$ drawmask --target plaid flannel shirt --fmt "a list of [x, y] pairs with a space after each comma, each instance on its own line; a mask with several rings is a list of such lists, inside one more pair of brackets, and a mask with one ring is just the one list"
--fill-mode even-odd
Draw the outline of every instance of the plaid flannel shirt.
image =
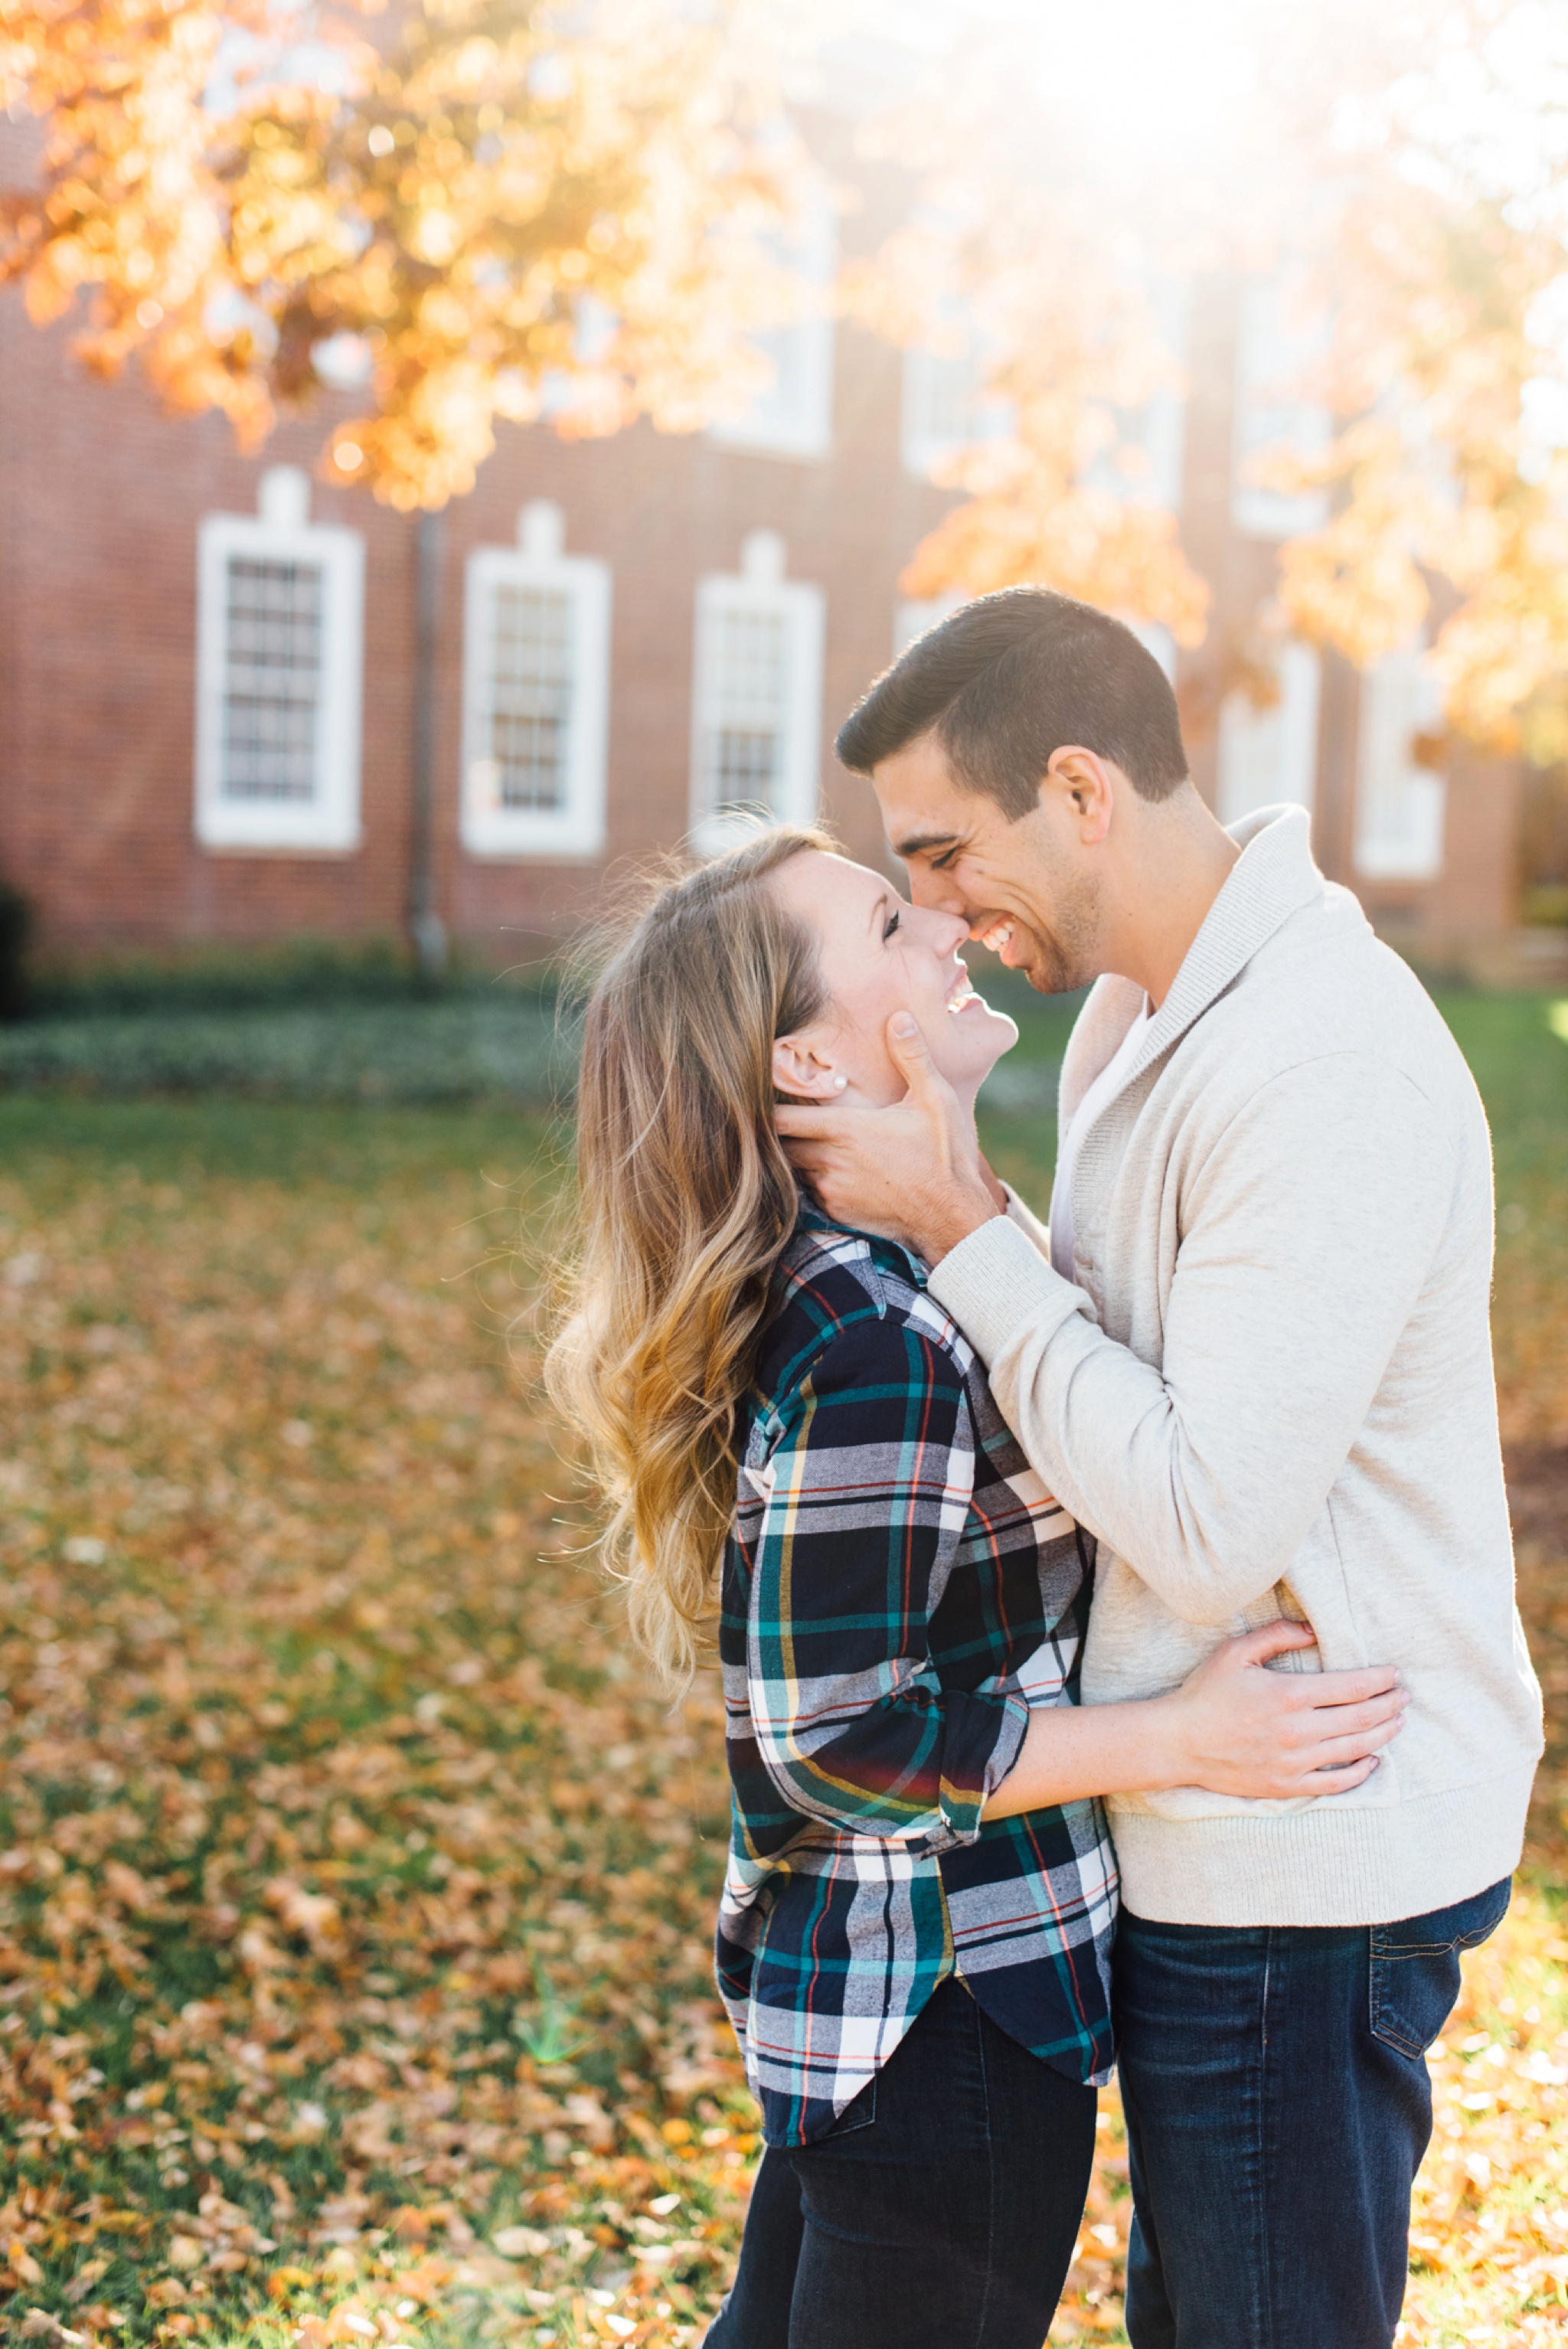
[[724, 1572], [721, 1630], [733, 1834], [717, 1934], [717, 1975], [771, 2145], [803, 2145], [822, 2135], [894, 2051], [938, 1983], [956, 1970], [992, 2020], [1056, 2069], [1080, 2081], [1104, 2081], [1111, 2062], [1108, 1961], [1117, 1905], [1114, 1855], [1102, 1806], [1092, 1799], [983, 1822], [982, 1806], [1016, 1761], [1031, 1707], [1075, 1702], [1088, 1580], [1088, 1542], [1046, 1489], [1001, 1418], [973, 1349], [926, 1291], [923, 1267], [896, 1246], [833, 1226], [808, 1207], [781, 1261], [759, 1358]]

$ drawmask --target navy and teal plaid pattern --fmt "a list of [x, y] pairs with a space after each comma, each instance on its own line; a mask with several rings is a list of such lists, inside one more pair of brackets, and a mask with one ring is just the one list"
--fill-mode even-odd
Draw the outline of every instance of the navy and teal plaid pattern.
[[717, 1975], [772, 2145], [799, 2146], [822, 2135], [893, 2051], [938, 1983], [956, 1969], [995, 2023], [1063, 2074], [1100, 2082], [1112, 2063], [1108, 1971], [1118, 1879], [1103, 1808], [1090, 1800], [985, 1824], [981, 1807], [1016, 1760], [1030, 1707], [1075, 1702], [1088, 1586], [1088, 1540], [1051, 1496], [1001, 1419], [974, 1351], [925, 1289], [923, 1268], [898, 1247], [835, 1226], [807, 1209], [780, 1264], [745, 1433], [738, 1515], [725, 1556], [721, 1635], [734, 1829], [717, 1935]]

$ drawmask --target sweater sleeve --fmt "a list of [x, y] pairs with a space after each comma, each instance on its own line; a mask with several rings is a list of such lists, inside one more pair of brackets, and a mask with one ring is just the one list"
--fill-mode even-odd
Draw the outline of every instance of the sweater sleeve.
[[1036, 1215], [1009, 1185], [1003, 1185], [1007, 1199], [1006, 1216], [1009, 1221], [1024, 1233], [1037, 1251], [1049, 1262], [1051, 1251], [1049, 1226]]
[[1110, 1546], [1177, 1614], [1194, 1623], [1222, 1624], [1281, 1580], [1324, 1505], [1363, 1423], [1431, 1265], [1453, 1197], [1454, 1145], [1424, 1094], [1395, 1069], [1359, 1055], [1336, 1053], [1289, 1070], [1258, 1091], [1188, 1179], [1158, 1369], [1099, 1330], [1086, 1293], [1059, 1278], [1008, 1218], [992, 1219], [943, 1259], [929, 1285], [987, 1362], [996, 1399], [1030, 1460], [1072, 1513]]
[[766, 1496], [751, 1583], [748, 1631], [748, 1697], [759, 1757], [785, 1803], [807, 1816], [929, 1856], [976, 1838], [985, 1802], [1016, 1761], [1028, 1716], [1022, 1698], [944, 1688], [930, 1653], [929, 1625], [954, 1565], [974, 1486], [975, 1434], [957, 1367], [919, 1330], [871, 1319], [847, 1327], [825, 1350], [782, 1414], [781, 1435], [756, 1480]]

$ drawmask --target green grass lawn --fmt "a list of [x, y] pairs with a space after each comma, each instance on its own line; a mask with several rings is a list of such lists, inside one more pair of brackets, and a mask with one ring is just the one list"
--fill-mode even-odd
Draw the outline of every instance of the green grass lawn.
[[153, 1092], [203, 1095], [231, 1092], [276, 1100], [392, 1102], [457, 1106], [471, 1102], [532, 1104], [553, 1100], [570, 1076], [575, 1032], [547, 999], [499, 987], [490, 993], [462, 993], [444, 999], [241, 1006], [221, 1010], [180, 1007], [53, 1015], [0, 1027], [0, 1089], [64, 1091], [123, 1099]]

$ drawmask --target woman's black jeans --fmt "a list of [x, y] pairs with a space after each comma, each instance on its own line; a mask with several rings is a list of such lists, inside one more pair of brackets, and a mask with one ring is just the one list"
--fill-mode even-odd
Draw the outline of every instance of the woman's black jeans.
[[754, 2190], [735, 2285], [707, 2337], [706, 2349], [1040, 2349], [1054, 2313], [1085, 2204], [1094, 2150], [1096, 2092], [1054, 2072], [992, 2023], [959, 1981], [951, 1978], [934, 1992], [897, 2051], [826, 2137], [804, 2148], [766, 2151]]

